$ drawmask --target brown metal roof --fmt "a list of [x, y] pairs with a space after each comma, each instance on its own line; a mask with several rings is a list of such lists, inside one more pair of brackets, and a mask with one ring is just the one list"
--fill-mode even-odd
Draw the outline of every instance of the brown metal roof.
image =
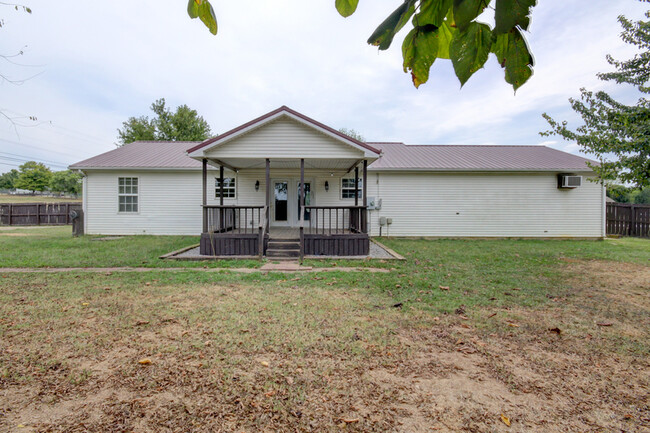
[[286, 106], [282, 106], [277, 109], [272, 111], [226, 132], [210, 139], [206, 140], [199, 144], [187, 150], [188, 154], [209, 145], [218, 140], [221, 140], [253, 125], [261, 122], [281, 112], [289, 113], [301, 119], [318, 127], [356, 144], [375, 153], [379, 154], [381, 151], [373, 147], [364, 142], [358, 140], [317, 121], [294, 110]]
[[597, 163], [588, 159], [544, 146], [534, 145], [521, 146], [513, 145], [496, 146], [492, 145], [406, 145], [402, 143], [386, 143], [375, 142], [369, 143], [382, 149], [383, 155], [369, 167], [374, 170], [405, 170], [460, 171], [555, 171], [560, 170], [591, 171], [586, 162]]
[[[591, 171], [587, 164], [588, 159], [543, 146], [426, 145], [406, 145], [402, 143], [376, 143], [371, 143], [382, 150], [383, 156], [369, 166], [370, 170], [407, 170], [442, 171]], [[133, 169], [137, 168], [150, 169], [201, 169], [201, 163], [187, 156], [186, 149], [197, 142], [171, 142], [141, 141], [128, 144], [110, 151], [71, 165], [70, 169]]]
[[182, 141], [174, 142], [152, 141], [137, 141], [74, 164], [69, 167], [73, 169], [94, 168], [100, 169], [117, 168], [144, 168], [149, 169], [158, 168], [201, 169], [201, 162], [188, 157], [186, 153], [187, 147], [199, 142]]

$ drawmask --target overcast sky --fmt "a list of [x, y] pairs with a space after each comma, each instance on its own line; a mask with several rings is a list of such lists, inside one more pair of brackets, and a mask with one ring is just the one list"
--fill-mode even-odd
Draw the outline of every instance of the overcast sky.
[[406, 30], [397, 37], [388, 51], [379, 52], [365, 42], [376, 26], [398, 5], [399, 0], [361, 0], [356, 13], [345, 20], [335, 12], [334, 0], [212, 1], [219, 21], [219, 34], [213, 37], [199, 21], [187, 17], [185, 0], [125, 0], [76, 2], [44, 0], [24, 0], [34, 11], [30, 15], [0, 4], [0, 18], [5, 21], [0, 31], [0, 55], [11, 55], [23, 49], [24, 55], [11, 58], [20, 67], [0, 58], [0, 73], [15, 81], [34, 76], [20, 85], [2, 81], [0, 107], [8, 116], [36, 116], [38, 123], [19, 118], [16, 122], [30, 126], [14, 128], [6, 119], [0, 119], [0, 172], [7, 171], [28, 158], [46, 162], [56, 171], [83, 159], [115, 148], [116, 131], [129, 116], [150, 115], [149, 105], [163, 96], [171, 107], [184, 103], [197, 110], [209, 123], [215, 133], [222, 133], [284, 104], [334, 128], [355, 128], [369, 141], [402, 141], [408, 144], [541, 144], [578, 154], [576, 145], [538, 135], [548, 127], [540, 114], [544, 113], [579, 124], [566, 99], [579, 95], [579, 88], [608, 89], [620, 98], [633, 103], [636, 93], [597, 80], [595, 73], [611, 70], [604, 57], [607, 53], [627, 59], [634, 52], [620, 40], [617, 16], [623, 14], [634, 20], [643, 18], [645, 6], [636, 0], [545, 0], [533, 9], [533, 19], [527, 38], [536, 60], [535, 75], [514, 95], [493, 55], [461, 90], [449, 61], [438, 60], [432, 68], [429, 82], [416, 89], [402, 69], [401, 46]]

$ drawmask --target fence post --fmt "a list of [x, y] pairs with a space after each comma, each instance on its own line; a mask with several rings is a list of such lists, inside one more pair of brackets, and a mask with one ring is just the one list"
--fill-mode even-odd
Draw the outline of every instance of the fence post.
[[8, 225], [11, 226], [12, 224], [12, 214], [13, 204], [9, 204], [8, 217]]
[[36, 206], [36, 213], [37, 225], [40, 225], [40, 204], [37, 203]]
[[630, 219], [629, 236], [636, 236], [636, 217], [635, 206], [631, 204], [630, 211]]

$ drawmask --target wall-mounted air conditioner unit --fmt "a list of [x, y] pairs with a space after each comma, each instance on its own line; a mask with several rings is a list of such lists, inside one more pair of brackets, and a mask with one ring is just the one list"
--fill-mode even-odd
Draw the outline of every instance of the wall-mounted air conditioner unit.
[[563, 174], [559, 174], [558, 177], [558, 188], [565, 189], [571, 189], [579, 187], [582, 185], [582, 176], [571, 175]]

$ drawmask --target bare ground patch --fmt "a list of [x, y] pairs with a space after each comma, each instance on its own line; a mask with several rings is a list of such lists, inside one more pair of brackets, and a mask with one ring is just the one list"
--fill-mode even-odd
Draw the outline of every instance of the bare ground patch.
[[[541, 307], [484, 308], [470, 313], [439, 316], [415, 309], [391, 307], [390, 298], [340, 288], [208, 285], [126, 287], [100, 285], [71, 294], [57, 294], [54, 284], [16, 282], [4, 286], [0, 331], [0, 430], [59, 432], [106, 431], [144, 432], [273, 431], [518, 432], [647, 431], [650, 425], [650, 372], [648, 345], [650, 322], [648, 303], [650, 274], [647, 267], [599, 262], [577, 262], [568, 264], [566, 287]], [[69, 284], [85, 284], [83, 278]], [[152, 364], [139, 364], [146, 357]]]

